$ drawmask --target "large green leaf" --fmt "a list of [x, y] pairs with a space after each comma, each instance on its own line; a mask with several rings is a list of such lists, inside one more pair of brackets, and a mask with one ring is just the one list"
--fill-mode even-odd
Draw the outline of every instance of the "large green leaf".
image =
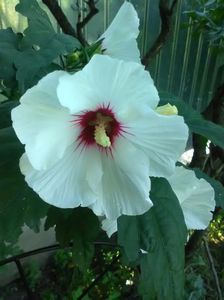
[[46, 229], [56, 225], [56, 236], [57, 240], [61, 245], [66, 246], [71, 242], [73, 242], [73, 249], [74, 257], [75, 261], [78, 265], [82, 271], [86, 271], [92, 260], [94, 252], [94, 247], [93, 243], [96, 239], [99, 233], [99, 223], [98, 219], [90, 210], [86, 208], [66, 209], [61, 209], [53, 207], [49, 210], [45, 226]]
[[187, 231], [182, 211], [180, 207], [179, 202], [168, 183], [165, 179], [152, 179], [152, 189], [150, 193], [150, 197], [153, 201], [154, 205], [148, 212], [140, 216], [131, 217], [123, 216], [118, 219], [118, 238], [119, 242], [124, 248], [129, 259], [134, 260], [139, 256], [140, 249], [148, 252], [145, 254], [140, 254], [141, 276], [140, 289], [143, 299], [174, 300], [179, 300], [183, 299], [184, 276], [184, 247], [187, 235]]
[[203, 136], [210, 140], [216, 145], [221, 146], [219, 147], [224, 148], [224, 128], [212, 122], [205, 120], [201, 114], [193, 109], [193, 108], [183, 101], [178, 100], [178, 99], [165, 96], [161, 95], [162, 101], [161, 99], [160, 105], [163, 105], [169, 103], [176, 106], [178, 109], [178, 114], [184, 117], [184, 119], [190, 130], [190, 131]]
[[0, 152], [0, 243], [4, 241], [11, 242], [16, 242], [19, 236], [22, 232], [22, 226], [25, 224], [37, 232], [39, 231], [40, 221], [46, 214], [48, 207], [27, 185], [19, 169], [19, 159], [24, 150], [23, 147], [18, 140], [12, 128], [8, 127], [0, 130], [0, 145], [1, 143]]
[[20, 0], [18, 4], [16, 5], [15, 10], [24, 16], [27, 17], [28, 21], [28, 26], [26, 30], [24, 31], [25, 37], [25, 38], [24, 42], [29, 40], [28, 44], [36, 44], [40, 46], [44, 46], [44, 44], [48, 39], [49, 37], [54, 36], [55, 32], [50, 20], [46, 12], [42, 9], [41, 8], [36, 0]]

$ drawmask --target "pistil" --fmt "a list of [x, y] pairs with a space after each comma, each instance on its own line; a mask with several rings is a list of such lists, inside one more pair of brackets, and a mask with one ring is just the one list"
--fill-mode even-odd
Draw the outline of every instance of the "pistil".
[[111, 142], [109, 137], [107, 136], [106, 129], [106, 124], [102, 122], [103, 123], [99, 123], [101, 124], [95, 126], [94, 137], [95, 140], [97, 144], [103, 147], [109, 147], [111, 146]]

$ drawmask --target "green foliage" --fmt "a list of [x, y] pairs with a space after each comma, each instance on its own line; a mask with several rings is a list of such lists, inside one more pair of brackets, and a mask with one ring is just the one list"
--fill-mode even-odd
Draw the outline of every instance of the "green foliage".
[[15, 75], [14, 62], [18, 52], [18, 47], [19, 41], [22, 39], [21, 35], [17, 34], [14, 33], [11, 28], [6, 29], [0, 30], [0, 62], [1, 66], [0, 71], [0, 78], [6, 80], [13, 80], [15, 79]]
[[203, 242], [198, 249], [194, 254], [191, 259], [186, 266], [185, 271], [186, 276], [185, 293], [185, 299], [187, 300], [191, 299], [194, 300], [202, 300], [207, 299], [212, 300], [223, 299], [218, 296], [216, 284], [217, 284], [214, 278], [214, 270], [216, 272], [220, 286], [222, 292], [224, 289], [224, 282], [223, 278], [224, 270], [224, 248], [223, 243], [214, 243], [214, 234], [216, 237], [216, 228], [210, 227], [208, 233], [209, 239], [207, 239], [207, 245], [209, 248], [210, 254], [212, 257], [213, 270], [212, 268], [210, 259], [208, 259], [208, 254], [205, 248], [204, 241]]
[[149, 253], [140, 254], [141, 275], [140, 291], [144, 299], [148, 300], [153, 299], [164, 300], [168, 299], [179, 300], [183, 298], [184, 274], [184, 247], [187, 235], [187, 230], [184, 221], [183, 214], [178, 201], [170, 186], [165, 179], [153, 179], [150, 195], [154, 205], [148, 212], [140, 216], [131, 217], [123, 216], [118, 219], [118, 241], [124, 248], [129, 259], [135, 260], [138, 256], [141, 248]]
[[186, 273], [185, 292], [185, 299], [187, 300], [192, 299], [197, 300], [201, 300], [205, 299], [206, 293], [205, 282], [201, 275], [196, 272], [197, 268], [202, 269], [206, 267], [206, 263], [205, 262], [201, 256], [197, 254], [193, 257], [191, 261], [188, 265], [186, 269]]
[[[224, 246], [224, 211], [222, 210], [221, 210], [214, 219], [211, 223], [210, 225], [210, 229], [208, 232], [209, 240], [218, 245], [222, 245], [224, 249]], [[224, 276], [224, 269], [223, 271], [223, 278]], [[223, 262], [223, 259], [222, 260]]]
[[33, 262], [29, 263], [31, 264], [26, 265], [25, 270], [25, 275], [29, 286], [32, 291], [34, 291], [40, 280], [42, 274], [39, 266], [38, 263], [33, 261]]
[[22, 232], [22, 226], [25, 224], [37, 232], [39, 231], [40, 219], [44, 217], [49, 206], [43, 202], [27, 185], [19, 169], [19, 159], [23, 152], [23, 147], [19, 142], [11, 126], [0, 130], [0, 179], [0, 243], [5, 241], [10, 242], [16, 242], [19, 236]]
[[[58, 250], [53, 256], [49, 258], [47, 265], [41, 270], [36, 263], [27, 264], [25, 271], [28, 283], [34, 294], [34, 297], [38, 299], [49, 300], [73, 299], [77, 300], [83, 293], [93, 282], [95, 279], [103, 273], [101, 280], [97, 281], [90, 291], [81, 299], [88, 300], [93, 300], [97, 299], [102, 300], [116, 300], [125, 299], [136, 294], [134, 270], [127, 266], [121, 264], [119, 260], [111, 268], [110, 266], [115, 257], [117, 257], [118, 253], [117, 249], [110, 249], [102, 247], [96, 249], [97, 255], [94, 260], [91, 268], [87, 269], [85, 273], [81, 273], [76, 264], [74, 264], [74, 255], [69, 249], [65, 250]], [[3, 290], [3, 295], [6, 295], [6, 290], [8, 290], [7, 297], [2, 299], [10, 299], [14, 292], [12, 288], [8, 287]], [[2, 295], [0, 287], [0, 298]]]
[[18, 105], [18, 102], [16, 101], [5, 101], [1, 103], [0, 104], [0, 129], [7, 127], [10, 127], [12, 123], [11, 120], [11, 111], [14, 107]]
[[[15, 243], [11, 243], [3, 241], [2, 243], [1, 241], [0, 252], [0, 259], [4, 259], [11, 255], [16, 255], [22, 252], [21, 251], [21, 250], [18, 245], [15, 245]], [[2, 273], [1, 272], [4, 272], [4, 270], [3, 270], [5, 266], [4, 266], [0, 267], [0, 269], [0, 277]]]
[[166, 95], [161, 94], [162, 101], [161, 99], [160, 104], [160, 105], [164, 105], [168, 103], [169, 103], [176, 106], [178, 110], [178, 114], [184, 117], [185, 122], [188, 126], [190, 130], [190, 131], [203, 136], [209, 140], [216, 145], [224, 149], [224, 128], [210, 121], [205, 120], [202, 115], [198, 112], [196, 111], [183, 101], [181, 101], [175, 98], [169, 97]]
[[82, 50], [77, 50], [73, 52], [66, 56], [66, 70], [69, 72], [75, 72], [81, 70], [90, 60], [94, 54], [102, 54], [101, 45], [102, 41], [101, 40], [91, 45], [81, 49]]
[[223, 46], [224, 36], [224, 0], [198, 0], [196, 1], [192, 1], [194, 8], [190, 11], [185, 12], [192, 18], [193, 25], [198, 33], [203, 32], [208, 33], [208, 37], [211, 42], [212, 46], [220, 48], [224, 50]]
[[73, 241], [73, 251], [74, 255], [75, 263], [79, 265], [80, 269], [84, 272], [90, 264], [92, 260], [94, 253], [94, 247], [93, 243], [96, 239], [99, 233], [99, 223], [98, 219], [90, 210], [86, 208], [66, 209], [62, 209], [51, 207], [48, 213], [46, 222], [45, 227], [47, 229], [55, 225], [56, 237], [58, 242], [63, 246], [68, 246]]
[[[0, 30], [0, 63], [2, 67], [0, 71], [0, 79], [3, 79], [6, 87], [18, 87], [21, 94], [22, 94], [30, 87], [37, 83], [38, 80], [48, 73], [61, 68], [59, 64], [54, 61], [60, 57], [60, 56], [72, 52], [79, 44], [75, 38], [61, 33], [56, 33], [45, 11], [41, 9], [36, 0], [20, 0], [19, 4], [16, 6], [16, 10], [23, 15], [28, 18], [28, 25], [23, 34], [16, 34], [10, 29]], [[17, 80], [18, 86], [16, 83]]]
[[[15, 65], [18, 71], [17, 72], [16, 77], [19, 83], [20, 89], [24, 88], [26, 90], [30, 85], [30, 78], [34, 77], [42, 68], [47, 67], [57, 58], [62, 55], [72, 51], [79, 44], [73, 37], [60, 33], [56, 33], [46, 13], [40, 7], [36, 0], [20, 0], [20, 3], [16, 7], [16, 11], [17, 11], [28, 18], [28, 28], [24, 32], [24, 37], [21, 43], [21, 48], [24, 49], [16, 58]], [[45, 76], [41, 71], [40, 77]]]

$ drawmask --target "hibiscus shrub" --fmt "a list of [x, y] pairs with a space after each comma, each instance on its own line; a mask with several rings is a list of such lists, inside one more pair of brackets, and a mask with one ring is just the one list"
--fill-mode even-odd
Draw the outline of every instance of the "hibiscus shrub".
[[[224, 139], [224, 128], [216, 122], [209, 121], [183, 101], [157, 90], [149, 73], [142, 64], [137, 43], [139, 20], [133, 5], [125, 0], [108, 29], [93, 44], [86, 41], [80, 33], [79, 26], [69, 34], [55, 32], [46, 12], [41, 8], [36, 0], [20, 0], [15, 10], [27, 18], [29, 24], [23, 33], [15, 33], [9, 28], [0, 30], [0, 92], [4, 99], [0, 103], [0, 185], [0, 255], [4, 257], [15, 252], [15, 246], [25, 224], [37, 233], [40, 229], [41, 219], [45, 221], [45, 229], [54, 228], [57, 240], [63, 247], [72, 246], [72, 256], [81, 273], [85, 274], [94, 260], [96, 242], [118, 246], [122, 262], [138, 272], [137, 289], [143, 299], [180, 300], [186, 295], [184, 270], [185, 264], [195, 249], [197, 230], [205, 230], [218, 211], [224, 207], [223, 163], [219, 158], [223, 157]], [[192, 134], [195, 153], [191, 165], [179, 163]], [[198, 150], [198, 144], [204, 155], [198, 163], [194, 163]], [[214, 153], [218, 153], [215, 172], [207, 165], [213, 163]], [[87, 5], [97, 13], [94, 1], [87, 1]], [[210, 153], [204, 154], [209, 141]]]

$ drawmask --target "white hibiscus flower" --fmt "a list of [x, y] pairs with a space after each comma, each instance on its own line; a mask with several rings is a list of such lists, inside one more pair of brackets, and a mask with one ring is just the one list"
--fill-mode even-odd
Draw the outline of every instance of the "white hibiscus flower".
[[149, 198], [150, 184], [149, 176], [168, 176], [174, 172], [176, 161], [185, 148], [188, 135], [188, 129], [181, 116], [164, 116], [154, 112], [159, 100], [158, 93], [148, 72], [138, 63], [121, 61], [102, 55], [95, 55], [88, 64], [80, 71], [72, 75], [59, 71], [54, 72], [41, 79], [39, 83], [24, 94], [21, 99], [21, 104], [12, 111], [13, 126], [19, 139], [25, 146], [25, 153], [22, 157], [20, 163], [21, 170], [28, 184], [47, 202], [60, 208], [71, 208], [79, 206], [89, 207], [98, 215], [105, 216], [110, 219], [116, 219], [121, 215], [138, 215], [147, 211], [153, 205]]
[[101, 36], [98, 40], [102, 40], [102, 47], [103, 53], [115, 58], [121, 59], [127, 61], [131, 61], [140, 63], [140, 54], [137, 43], [137, 38], [139, 34], [139, 19], [136, 11], [133, 5], [129, 2], [125, 1], [121, 7], [110, 25], [107, 29]]
[[[186, 225], [188, 229], [205, 229], [209, 224], [212, 219], [213, 214], [211, 213], [215, 209], [214, 190], [210, 184], [206, 180], [197, 178], [194, 172], [183, 167], [176, 167], [175, 172], [173, 175], [167, 178], [170, 184], [180, 203], [183, 212]], [[109, 237], [115, 232], [117, 231], [117, 221], [106, 219], [102, 221], [102, 227], [107, 233]]]

